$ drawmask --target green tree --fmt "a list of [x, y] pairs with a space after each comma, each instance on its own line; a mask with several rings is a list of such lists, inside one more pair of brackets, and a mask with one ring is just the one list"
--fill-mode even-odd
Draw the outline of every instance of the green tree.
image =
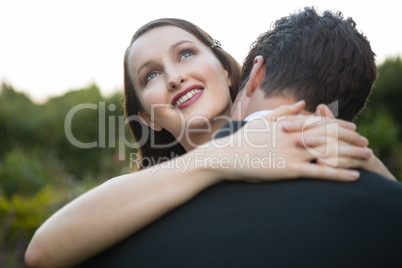
[[[94, 186], [108, 179], [119, 175], [128, 170], [128, 161], [118, 161], [116, 157], [118, 150], [118, 117], [123, 115], [121, 100], [121, 93], [116, 93], [105, 99], [96, 85], [66, 93], [62, 96], [52, 98], [42, 104], [36, 104], [26, 95], [15, 90], [12, 86], [2, 83], [0, 89], [0, 267], [23, 267], [23, 254], [27, 243], [36, 228], [55, 211], [71, 199]], [[65, 122], [70, 111], [83, 104], [90, 108], [78, 109], [71, 119], [71, 131], [76, 139], [82, 142], [98, 141], [98, 146], [86, 149], [78, 147], [71, 143], [66, 135]], [[99, 144], [100, 137], [104, 139], [105, 143], [103, 147]]]
[[375, 82], [373, 90], [368, 103], [365, 109], [359, 116], [356, 122], [358, 126], [358, 131], [369, 139], [371, 147], [375, 153], [398, 179], [402, 179], [402, 154], [400, 153], [402, 148], [402, 118], [400, 115], [402, 112], [402, 107], [399, 100], [402, 99], [402, 63], [400, 57], [393, 59], [388, 59], [383, 63], [378, 66], [378, 70], [379, 76]]
[[7, 151], [17, 146], [18, 147], [27, 148], [32, 146], [32, 144], [37, 144], [39, 141], [35, 131], [40, 119], [37, 115], [38, 115], [40, 109], [39, 106], [32, 102], [25, 94], [15, 91], [13, 87], [4, 83], [1, 85], [0, 110], [0, 156], [2, 155]]

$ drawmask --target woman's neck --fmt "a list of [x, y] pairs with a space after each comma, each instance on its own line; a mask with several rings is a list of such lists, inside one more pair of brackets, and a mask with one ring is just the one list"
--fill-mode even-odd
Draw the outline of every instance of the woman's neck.
[[206, 124], [205, 127], [188, 128], [183, 134], [181, 140], [180, 138], [180, 143], [188, 153], [190, 151], [198, 146], [210, 140], [215, 133], [225, 124], [230, 120], [230, 116], [218, 116], [208, 123], [210, 124]]
[[202, 120], [198, 124], [194, 121], [192, 122], [194, 126], [193, 128], [189, 127], [186, 127], [185, 132], [182, 136], [178, 138], [176, 137], [187, 152], [191, 151], [200, 145], [205, 143], [211, 139], [213, 135], [215, 135], [227, 122], [231, 121], [230, 114], [232, 103], [229, 103], [227, 107], [218, 115], [209, 121]]

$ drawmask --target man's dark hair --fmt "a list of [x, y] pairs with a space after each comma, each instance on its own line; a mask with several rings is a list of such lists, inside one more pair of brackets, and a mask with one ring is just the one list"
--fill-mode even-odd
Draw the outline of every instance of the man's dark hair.
[[326, 11], [320, 16], [314, 8], [307, 7], [302, 11], [280, 19], [273, 24], [270, 31], [263, 34], [256, 40], [244, 62], [242, 77], [242, 89], [248, 80], [253, 64], [254, 58], [259, 55], [263, 56], [266, 67], [265, 78], [261, 85], [266, 97], [281, 96], [290, 96], [298, 100], [305, 99], [309, 111], [314, 112], [317, 105], [321, 103], [330, 104], [338, 101], [338, 117], [347, 120], [352, 120], [361, 111], [365, 104], [377, 75], [375, 56], [366, 37], [355, 28], [356, 24], [351, 18], [344, 19], [342, 13]]

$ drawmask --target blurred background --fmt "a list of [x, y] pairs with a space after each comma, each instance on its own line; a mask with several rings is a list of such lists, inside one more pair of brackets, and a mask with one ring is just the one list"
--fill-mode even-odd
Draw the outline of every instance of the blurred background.
[[[88, 1], [6, 1], [0, 0], [0, 239], [0, 267], [24, 267], [23, 256], [27, 244], [38, 226], [56, 210], [81, 193], [111, 178], [131, 171], [130, 158], [135, 152], [133, 148], [119, 147], [119, 141], [130, 141], [129, 132], [120, 125], [123, 113], [122, 103], [123, 55], [133, 33], [142, 25], [153, 19], [164, 17], [176, 17], [186, 19], [198, 25], [222, 43], [223, 47], [241, 63], [251, 44], [259, 34], [269, 29], [271, 22], [305, 6], [315, 6], [320, 10], [339, 10], [355, 19], [358, 28], [368, 37], [377, 56], [379, 75], [368, 105], [356, 121], [360, 133], [368, 138], [372, 149], [398, 179], [402, 179], [402, 116], [402, 106], [399, 102], [402, 97], [402, 36], [400, 32], [402, 25], [395, 2], [386, 0], [380, 1], [367, 1], [362, 4], [341, 0], [331, 4], [325, 1], [298, 1], [294, 0], [275, 2], [251, 0], [240, 3], [207, 0], [194, 2], [177, 0], [167, 1]], [[65, 131], [65, 122], [69, 122], [75, 139], [87, 144], [94, 144], [93, 148], [82, 149], [74, 146]], [[71, 110], [78, 105], [93, 105], [72, 114]]]

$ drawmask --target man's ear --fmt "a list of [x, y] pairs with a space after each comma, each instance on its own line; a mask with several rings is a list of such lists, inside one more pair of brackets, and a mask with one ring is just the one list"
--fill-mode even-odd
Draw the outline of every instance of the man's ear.
[[162, 126], [161, 126], [153, 120], [149, 114], [145, 111], [141, 111], [137, 113], [142, 123], [148, 126], [154, 130], [157, 131], [161, 131], [163, 129]]
[[253, 66], [252, 69], [250, 73], [249, 79], [245, 86], [247, 97], [251, 97], [260, 84], [263, 80], [265, 76], [265, 67], [264, 60], [263, 56], [259, 55], [254, 58]]

